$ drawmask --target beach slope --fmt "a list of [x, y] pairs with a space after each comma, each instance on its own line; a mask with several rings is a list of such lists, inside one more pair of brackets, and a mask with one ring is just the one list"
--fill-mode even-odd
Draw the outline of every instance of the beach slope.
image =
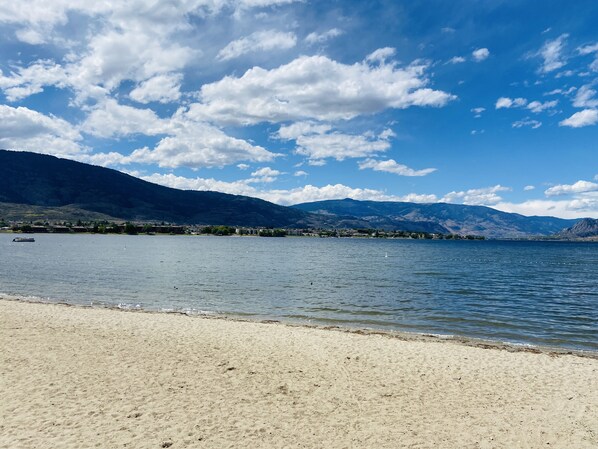
[[487, 349], [438, 340], [406, 339], [286, 325], [188, 317], [174, 314], [139, 313], [0, 300], [0, 448], [236, 448], [481, 448], [598, 448], [598, 360], [592, 357]]

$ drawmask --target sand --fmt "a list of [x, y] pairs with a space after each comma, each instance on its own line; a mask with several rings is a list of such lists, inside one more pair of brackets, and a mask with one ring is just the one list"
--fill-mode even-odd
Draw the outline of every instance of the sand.
[[365, 448], [593, 448], [598, 448], [598, 359], [549, 352], [537, 353], [468, 346], [451, 341], [371, 335], [285, 325], [52, 305], [0, 300], [0, 447], [5, 448]]

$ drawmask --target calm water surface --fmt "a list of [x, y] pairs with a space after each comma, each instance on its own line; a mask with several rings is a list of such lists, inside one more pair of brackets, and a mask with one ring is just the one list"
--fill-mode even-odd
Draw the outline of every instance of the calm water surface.
[[545, 242], [377, 240], [372, 239], [249, 238], [227, 237], [161, 236], [35, 235], [36, 243], [12, 243], [13, 234], [0, 234], [0, 293], [38, 297], [52, 301], [110, 306], [275, 318], [280, 320], [456, 335], [511, 342], [598, 351], [598, 244]]

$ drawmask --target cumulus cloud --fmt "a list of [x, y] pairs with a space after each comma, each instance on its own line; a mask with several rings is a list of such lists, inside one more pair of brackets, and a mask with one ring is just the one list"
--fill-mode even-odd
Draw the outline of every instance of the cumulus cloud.
[[572, 219], [588, 217], [598, 217], [598, 199], [586, 198], [588, 199], [560, 200], [530, 200], [519, 203], [505, 202], [500, 202], [491, 206], [494, 208], [505, 212], [516, 213], [528, 216], [555, 216], [568, 219]]
[[305, 42], [311, 45], [316, 44], [320, 44], [325, 42], [330, 39], [337, 37], [343, 34], [343, 31], [337, 28], [333, 28], [321, 33], [313, 32], [308, 34], [305, 39]]
[[[267, 190], [259, 189], [244, 180], [229, 182], [221, 181], [211, 178], [188, 178], [171, 174], [154, 174], [147, 176], [142, 176], [144, 180], [174, 188], [192, 190], [207, 190], [239, 195], [245, 195], [263, 199], [282, 205], [288, 205], [314, 201], [350, 198], [358, 200], [403, 201], [406, 197], [389, 195], [380, 190], [363, 188], [354, 188], [341, 184], [330, 184], [320, 187], [308, 185], [292, 189], [277, 189]], [[426, 196], [411, 196], [411, 198], [430, 199]]]
[[448, 63], [453, 64], [457, 64], [464, 63], [466, 60], [467, 59], [461, 56], [453, 56], [448, 62]]
[[268, 30], [255, 32], [250, 35], [231, 42], [218, 53], [217, 58], [220, 60], [225, 61], [237, 58], [248, 53], [262, 51], [283, 50], [293, 48], [296, 44], [297, 40], [295, 34], [290, 32], [281, 32], [274, 30]]
[[474, 117], [476, 118], [480, 118], [482, 113], [486, 111], [487, 110], [483, 107], [475, 107], [477, 108], [472, 108], [471, 111], [472, 112], [474, 113]]
[[80, 144], [82, 137], [77, 129], [65, 120], [52, 116], [48, 116], [24, 107], [15, 108], [5, 105], [0, 105], [0, 148], [65, 156], [73, 156], [84, 153], [87, 149]]
[[182, 114], [178, 115], [170, 123], [169, 135], [161, 139], [153, 150], [146, 147], [134, 151], [125, 162], [133, 162], [151, 164], [156, 164], [161, 167], [175, 168], [184, 166], [193, 168], [208, 167], [220, 167], [237, 163], [241, 161], [266, 162], [273, 160], [277, 155], [260, 146], [252, 144], [244, 140], [229, 136], [221, 130], [204, 122], [197, 122], [190, 120]]
[[142, 82], [134, 89], [129, 94], [130, 98], [140, 103], [146, 104], [152, 102], [168, 103], [179, 100], [181, 96], [180, 90], [182, 78], [182, 74], [166, 74], [156, 76]]
[[54, 85], [60, 88], [65, 87], [67, 82], [67, 75], [61, 66], [50, 60], [37, 60], [27, 67], [20, 67], [8, 75], [4, 75], [0, 70], [0, 88], [3, 90], [8, 101], [14, 102], [43, 91], [43, 87], [49, 85]]
[[527, 100], [524, 98], [517, 98], [513, 99], [508, 97], [500, 97], [496, 102], [495, 109], [508, 108], [519, 107], [523, 107], [527, 104]]
[[580, 180], [575, 183], [570, 185], [564, 184], [560, 185], [556, 185], [547, 189], [545, 192], [546, 196], [553, 196], [564, 195], [577, 194], [589, 192], [598, 192], [598, 184], [588, 181]]
[[[453, 95], [426, 87], [428, 81], [425, 76], [426, 64], [413, 64], [400, 69], [391, 64], [371, 65], [367, 61], [349, 65], [340, 63], [323, 56], [303, 56], [270, 71], [256, 66], [239, 77], [228, 76], [217, 82], [203, 85], [199, 94], [201, 102], [192, 105], [191, 113], [203, 118], [226, 124], [249, 125], [264, 122], [279, 122], [310, 119], [323, 120], [347, 120], [360, 115], [376, 113], [389, 108], [403, 109], [412, 106], [428, 106], [439, 107], [454, 99]], [[386, 50], [380, 52], [386, 54]]]
[[522, 189], [525, 191], [530, 191], [535, 189], [535, 186], [531, 185], [527, 185]]
[[142, 109], [120, 104], [115, 99], [107, 99], [93, 107], [86, 119], [81, 126], [82, 131], [97, 137], [107, 138], [128, 136], [136, 134], [155, 135], [167, 133], [168, 128], [168, 122], [160, 119], [152, 109]]
[[565, 65], [566, 61], [563, 55], [563, 50], [565, 42], [568, 37], [568, 34], [563, 34], [555, 39], [546, 42], [538, 53], [538, 55], [542, 57], [543, 61], [542, 67], [539, 69], [543, 73], [548, 73], [561, 68]]
[[534, 113], [538, 114], [546, 110], [549, 110], [555, 108], [558, 103], [558, 100], [554, 100], [550, 101], [543, 102], [537, 101], [532, 101], [527, 105], [527, 109], [528, 109]]
[[328, 158], [333, 158], [340, 161], [349, 158], [363, 157], [388, 150], [391, 146], [390, 139], [395, 136], [391, 129], [386, 129], [377, 135], [370, 133], [352, 135], [333, 130], [331, 126], [326, 124], [316, 124], [309, 122], [300, 122], [281, 127], [275, 137], [286, 140], [296, 140], [296, 153], [307, 157], [311, 160], [322, 160]]
[[284, 173], [283, 172], [273, 169], [270, 167], [263, 167], [251, 173], [252, 178], [249, 179], [244, 182], [251, 183], [271, 183], [277, 180], [278, 176]]
[[297, 177], [304, 176], [308, 176], [308, 173], [302, 170], [298, 170], [292, 175]]
[[453, 191], [445, 195], [439, 202], [454, 203], [460, 203], [470, 205], [492, 205], [501, 201], [502, 199], [497, 192], [508, 191], [512, 189], [497, 184], [496, 186], [477, 189], [472, 189], [465, 191]]
[[486, 48], [481, 48], [473, 51], [472, 54], [474, 61], [479, 62], [480, 62], [488, 58], [490, 54], [489, 50]]
[[376, 50], [370, 54], [366, 57], [366, 61], [371, 62], [384, 63], [388, 59], [392, 58], [396, 53], [396, 49], [392, 47], [383, 47], [385, 48], [380, 48]]
[[568, 118], [559, 122], [559, 126], [565, 126], [570, 127], [577, 128], [594, 125], [598, 122], [598, 109], [586, 109], [575, 113]]
[[434, 168], [428, 168], [419, 170], [415, 170], [405, 165], [397, 163], [395, 160], [391, 159], [383, 161], [371, 159], [367, 159], [358, 163], [358, 165], [360, 170], [369, 169], [396, 174], [402, 176], [407, 176], [411, 177], [416, 176], [425, 176], [438, 170]]

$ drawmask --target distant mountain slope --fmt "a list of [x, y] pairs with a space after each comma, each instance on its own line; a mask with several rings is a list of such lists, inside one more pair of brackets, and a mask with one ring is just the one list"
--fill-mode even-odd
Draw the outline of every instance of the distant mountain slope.
[[576, 223], [571, 227], [564, 229], [555, 236], [562, 238], [573, 238], [571, 239], [579, 238], [598, 237], [598, 219], [585, 218], [581, 220]]
[[175, 222], [181, 224], [219, 224], [253, 226], [292, 227], [310, 225], [314, 218], [309, 213], [296, 209], [281, 206], [258, 199], [207, 191], [183, 191], [150, 183], [114, 170], [34, 153], [0, 150], [0, 202], [50, 207], [68, 206], [128, 220], [139, 220]]
[[349, 199], [343, 199], [299, 204], [293, 206], [304, 211], [339, 216], [352, 216], [371, 223], [371, 227], [403, 229], [416, 223], [426, 226], [436, 225], [451, 233], [481, 235], [493, 238], [521, 237], [547, 235], [553, 234], [568, 226], [572, 226], [577, 220], [569, 220], [552, 217], [527, 217], [522, 215], [502, 212], [488, 207], [459, 205], [440, 203], [421, 204], [417, 203], [397, 202], [358, 201]]

